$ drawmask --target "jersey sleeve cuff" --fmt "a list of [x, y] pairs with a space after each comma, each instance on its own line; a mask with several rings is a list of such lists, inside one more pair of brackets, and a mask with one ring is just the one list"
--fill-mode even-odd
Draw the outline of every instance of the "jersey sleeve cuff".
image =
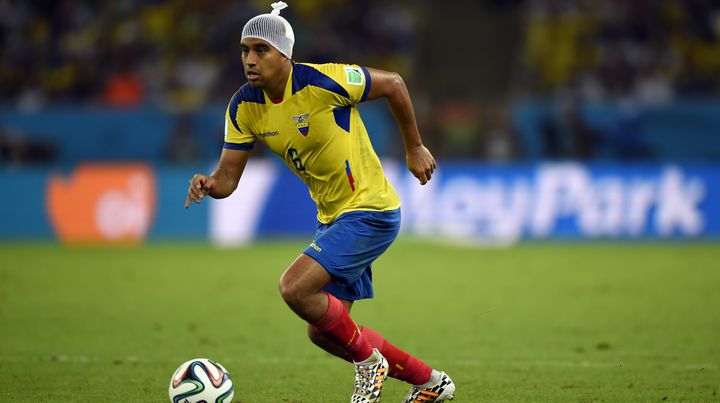
[[366, 67], [361, 67], [362, 71], [365, 76], [365, 87], [363, 91], [363, 93], [361, 97], [360, 102], [364, 102], [366, 99], [369, 93], [369, 91], [371, 87], [371, 79], [370, 74]]
[[223, 148], [227, 149], [236, 150], [252, 150], [254, 147], [254, 142], [240, 144], [236, 143], [225, 142], [223, 146]]

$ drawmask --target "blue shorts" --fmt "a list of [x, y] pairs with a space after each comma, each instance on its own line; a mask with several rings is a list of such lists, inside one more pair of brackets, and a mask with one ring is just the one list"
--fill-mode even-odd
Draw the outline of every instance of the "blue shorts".
[[343, 214], [330, 224], [323, 224], [318, 222], [313, 243], [303, 252], [318, 262], [328, 271], [332, 278], [332, 282], [323, 289], [338, 298], [351, 301], [373, 297], [372, 276], [371, 268], [372, 262], [376, 259], [387, 249], [397, 236], [400, 228], [400, 209], [388, 211], [352, 211]]

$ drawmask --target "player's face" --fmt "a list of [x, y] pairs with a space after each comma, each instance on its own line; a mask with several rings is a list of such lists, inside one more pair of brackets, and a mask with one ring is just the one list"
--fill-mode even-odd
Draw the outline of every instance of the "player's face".
[[242, 58], [246, 76], [249, 84], [254, 87], [264, 88], [274, 83], [282, 75], [285, 63], [288, 63], [288, 59], [274, 47], [267, 42], [261, 39], [251, 38], [245, 38], [241, 43]]

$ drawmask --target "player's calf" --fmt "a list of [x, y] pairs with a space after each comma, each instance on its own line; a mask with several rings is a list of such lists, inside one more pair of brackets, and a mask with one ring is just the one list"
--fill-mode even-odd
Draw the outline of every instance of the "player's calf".
[[311, 342], [325, 351], [346, 361], [352, 362], [352, 358], [346, 353], [344, 349], [332, 342], [323, 335], [316, 327], [312, 325], [308, 325], [308, 337], [311, 341]]

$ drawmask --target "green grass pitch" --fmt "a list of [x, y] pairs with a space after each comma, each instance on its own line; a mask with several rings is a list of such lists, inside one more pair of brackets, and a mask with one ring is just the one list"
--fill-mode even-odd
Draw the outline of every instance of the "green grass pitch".
[[[457, 384], [456, 402], [605, 402], [720, 401], [720, 247], [716, 244], [533, 244], [498, 249], [458, 247], [402, 238], [374, 265], [376, 299], [357, 303], [352, 312], [357, 322], [377, 329], [390, 341], [450, 374]], [[353, 367], [315, 348], [305, 337], [305, 326], [283, 303], [277, 291], [277, 279], [305, 245], [297, 242], [264, 242], [247, 248], [223, 249], [191, 244], [154, 244], [136, 248], [62, 247], [54, 245], [5, 244], [0, 247], [0, 402], [167, 402], [167, 387], [171, 374], [180, 363], [196, 356], [218, 360], [228, 369], [236, 385], [235, 402], [347, 402], [352, 389]], [[408, 386], [391, 379], [385, 386], [384, 402], [401, 402]]]

